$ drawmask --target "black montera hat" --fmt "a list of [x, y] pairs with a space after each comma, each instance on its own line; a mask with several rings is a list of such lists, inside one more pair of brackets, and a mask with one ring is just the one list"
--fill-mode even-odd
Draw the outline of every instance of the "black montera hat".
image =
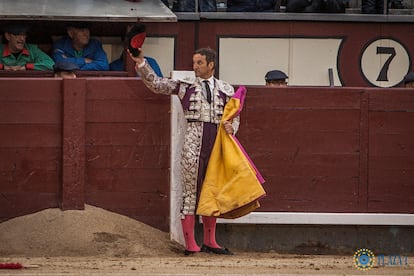
[[145, 40], [146, 36], [146, 27], [144, 24], [140, 23], [136, 23], [126, 35], [126, 38], [128, 42], [128, 48], [132, 55], [134, 56], [138, 56], [140, 52], [139, 52], [138, 48], [141, 48]]
[[27, 33], [27, 32], [29, 29], [30, 28], [26, 25], [20, 24], [10, 24], [12, 25], [7, 25], [3, 27], [3, 31], [12, 34], [18, 34]]
[[285, 73], [279, 70], [274, 70], [267, 72], [265, 76], [265, 80], [267, 81], [284, 80], [289, 77], [285, 74]]
[[91, 22], [83, 21], [72, 21], [67, 24], [67, 27], [70, 27], [78, 29], [90, 29], [92, 25], [92, 23]]
[[413, 82], [414, 80], [414, 72], [410, 72], [404, 77], [403, 81], [404, 85], [406, 83]]

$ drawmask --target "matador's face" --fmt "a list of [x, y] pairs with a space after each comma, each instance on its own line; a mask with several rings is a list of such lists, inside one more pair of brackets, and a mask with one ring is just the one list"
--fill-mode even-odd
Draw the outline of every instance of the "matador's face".
[[200, 55], [201, 54], [197, 54], [193, 55], [193, 69], [195, 73], [196, 77], [199, 77], [203, 79], [207, 79], [211, 77], [213, 75], [214, 71], [214, 62], [207, 63], [206, 56]]

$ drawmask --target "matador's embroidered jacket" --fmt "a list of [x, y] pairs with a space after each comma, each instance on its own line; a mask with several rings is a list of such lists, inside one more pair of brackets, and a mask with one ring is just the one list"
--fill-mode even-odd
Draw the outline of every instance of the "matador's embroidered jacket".
[[[202, 83], [202, 79], [197, 78], [193, 81], [179, 80], [174, 80], [166, 78], [161, 78], [156, 75], [150, 66], [146, 63], [142, 68], [135, 67], [146, 86], [154, 93], [168, 95], [178, 95], [181, 102], [187, 123], [184, 141], [181, 158], [181, 166], [183, 181], [183, 201], [181, 211], [182, 216], [187, 215], [194, 215], [197, 205], [198, 193], [201, 189], [201, 184], [204, 178], [210, 154], [216, 137], [217, 131], [224, 109], [225, 105], [234, 94], [234, 88], [226, 82], [214, 78], [214, 88], [211, 103], [207, 101]], [[231, 122], [236, 133], [239, 127], [240, 119], [238, 116]]]

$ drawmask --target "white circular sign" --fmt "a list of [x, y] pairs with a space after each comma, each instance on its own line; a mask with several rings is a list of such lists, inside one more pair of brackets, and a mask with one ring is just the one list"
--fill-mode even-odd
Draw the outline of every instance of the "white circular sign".
[[406, 49], [402, 44], [392, 39], [385, 39], [383, 38], [372, 41], [365, 49], [362, 54], [360, 61], [361, 70], [366, 80], [372, 85], [380, 87], [393, 87], [400, 83], [410, 68], [410, 58]]

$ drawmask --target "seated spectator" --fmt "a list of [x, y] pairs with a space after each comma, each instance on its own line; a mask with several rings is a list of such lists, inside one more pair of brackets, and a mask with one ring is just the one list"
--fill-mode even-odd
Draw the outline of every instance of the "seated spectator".
[[[109, 66], [111, 71], [124, 71], [124, 55], [125, 51], [123, 51], [120, 57], [117, 59], [111, 62]], [[144, 57], [154, 71], [159, 77], [163, 77], [162, 71], [161, 70], [157, 62], [154, 58], [147, 56]]]
[[53, 70], [54, 60], [50, 57], [35, 45], [26, 43], [28, 27], [24, 25], [15, 24], [4, 27], [3, 43], [5, 44], [0, 45], [0, 70], [9, 70], [13, 71], [26, 70]]
[[390, 0], [388, 4], [390, 9], [406, 9], [408, 8], [404, 5], [402, 0]]
[[[140, 34], [145, 33], [145, 29], [146, 29], [145, 25], [141, 23], [136, 23], [136, 24], [128, 26], [126, 35], [122, 37], [122, 41], [123, 41], [125, 45], [123, 46], [128, 47], [128, 42], [136, 36]], [[111, 62], [109, 65], [111, 71], [123, 71], [125, 70], [124, 65], [124, 56], [125, 50], [123, 50], [119, 58]], [[155, 72], [159, 77], [163, 77], [160, 67], [155, 59], [151, 57], [146, 56], [144, 57]], [[145, 40], [145, 36], [144, 34], [144, 38]]]
[[265, 76], [266, 86], [281, 87], [285, 87], [287, 86], [287, 82], [286, 80], [288, 77], [285, 73], [279, 70], [274, 70], [267, 72]]
[[384, 1], [382, 0], [362, 0], [361, 5], [361, 13], [364, 14], [383, 14], [384, 12]]
[[66, 61], [59, 61], [61, 62], [57, 62], [54, 66], [54, 77], [65, 78], [76, 78], [76, 71], [80, 69], [77, 65]]
[[[195, 12], [195, 0], [174, 0], [173, 2], [172, 11], [177, 12]], [[198, 12], [216, 12], [217, 10], [217, 5], [216, 0], [198, 0], [198, 3], [199, 7]], [[167, 0], [162, 0], [163, 3], [168, 7], [169, 7], [169, 1]]]
[[[383, 14], [388, 12], [384, 10], [384, 1], [380, 0], [362, 0], [361, 5], [361, 13], [364, 14]], [[407, 7], [403, 4], [402, 0], [389, 0], [387, 9], [406, 9]]]
[[274, 12], [276, 8], [275, 6], [277, 1], [275, 0], [264, 0], [260, 1], [242, 0], [227, 0], [227, 11], [230, 12]]
[[109, 70], [109, 66], [106, 54], [100, 41], [90, 38], [90, 24], [87, 22], [72, 22], [67, 28], [67, 36], [64, 37], [56, 41], [53, 46], [53, 57], [55, 62], [66, 61], [77, 65], [82, 70], [95, 70], [102, 71]]
[[303, 13], [345, 13], [345, 9], [348, 4], [347, 0], [287, 0], [286, 8], [286, 12]]
[[414, 88], [414, 72], [410, 72], [404, 77], [403, 82], [405, 88]]

